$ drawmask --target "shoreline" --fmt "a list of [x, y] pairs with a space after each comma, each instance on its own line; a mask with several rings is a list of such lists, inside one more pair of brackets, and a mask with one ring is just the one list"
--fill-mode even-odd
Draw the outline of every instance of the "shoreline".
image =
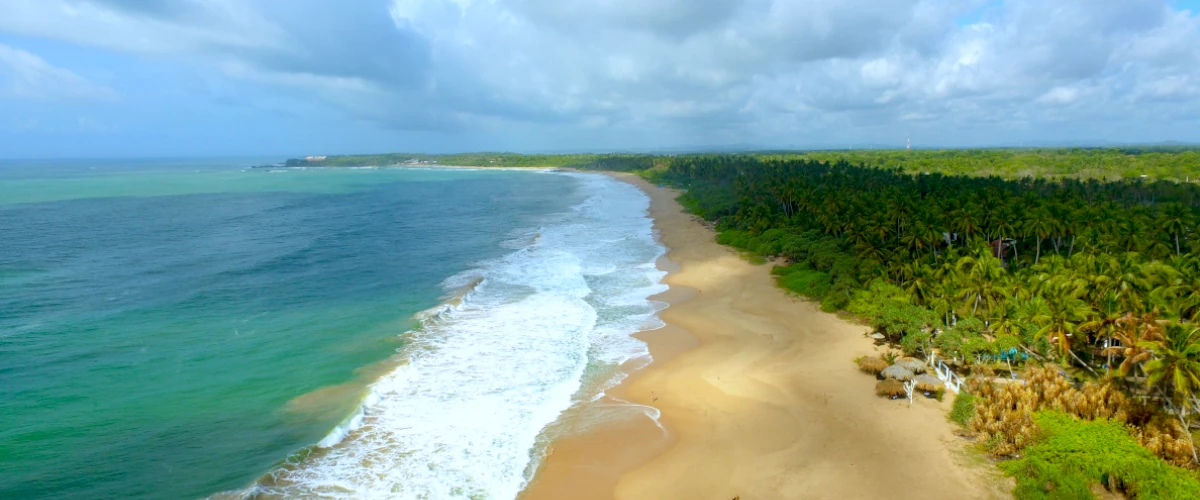
[[654, 362], [632, 374], [613, 390], [632, 403], [658, 408], [667, 436], [655, 442], [643, 427], [611, 425], [552, 442], [540, 468], [519, 499], [598, 498], [1009, 498], [1008, 485], [989, 464], [972, 457], [945, 417], [952, 401], [919, 398], [909, 407], [907, 400], [888, 401], [874, 395], [874, 378], [858, 371], [851, 360], [877, 351], [865, 328], [819, 310], [815, 304], [788, 295], [776, 286], [767, 266], [753, 266], [733, 250], [716, 243], [713, 233], [680, 208], [675, 190], [654, 186], [630, 174], [609, 174], [642, 189], [651, 199], [650, 215], [667, 259], [679, 265], [663, 279], [673, 293], [683, 294], [658, 314], [666, 325], [694, 338], [697, 343], [661, 359], [655, 351], [680, 345], [646, 331], [637, 335], [649, 344]]
[[[675, 442], [675, 436], [660, 414], [657, 420], [645, 415], [622, 421], [608, 422], [588, 430], [558, 438], [550, 442], [534, 477], [517, 498], [521, 500], [556, 500], [564, 498], [579, 500], [611, 500], [618, 481], [624, 474], [665, 451]], [[665, 322], [662, 328], [637, 332], [632, 336], [646, 343], [651, 357], [650, 363], [637, 369], [624, 370], [627, 375], [621, 382], [605, 391], [606, 396], [601, 399], [600, 405], [645, 406], [655, 408], [655, 396], [640, 401], [629, 392], [630, 385], [650, 370], [698, 346], [698, 338], [677, 325]], [[667, 250], [656, 261], [656, 268], [667, 273], [663, 280], [669, 289], [648, 299], [666, 304], [664, 311], [693, 297], [697, 291], [689, 287], [671, 284], [669, 278], [680, 270], [679, 263], [670, 258], [671, 248], [661, 241], [662, 230], [658, 220], [654, 218], [653, 227], [656, 241]], [[570, 421], [585, 418], [578, 414], [596, 410], [596, 403], [577, 405], [560, 416], [560, 421]], [[630, 183], [626, 175], [603, 173], [619, 181]]]

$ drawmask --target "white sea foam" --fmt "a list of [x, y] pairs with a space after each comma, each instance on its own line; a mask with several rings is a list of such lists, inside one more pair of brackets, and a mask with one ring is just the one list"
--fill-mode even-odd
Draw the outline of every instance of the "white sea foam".
[[[266, 496], [358, 498], [516, 498], [540, 454], [538, 434], [574, 402], [594, 400], [624, 376], [614, 368], [627, 360], [650, 361], [646, 345], [630, 335], [634, 332], [662, 326], [655, 313], [664, 306], [647, 298], [666, 289], [653, 263], [664, 251], [654, 240], [647, 212], [649, 199], [636, 188], [599, 175], [565, 174], [574, 177], [588, 197], [567, 213], [550, 215], [538, 230], [521, 231], [504, 245], [514, 251], [500, 258], [479, 263], [478, 268], [445, 280], [452, 299], [422, 314], [423, 326], [407, 335], [403, 364], [374, 383], [360, 411], [349, 417], [318, 444], [320, 448], [298, 462], [277, 470], [253, 491]], [[657, 409], [643, 408], [647, 415], [657, 419]]]

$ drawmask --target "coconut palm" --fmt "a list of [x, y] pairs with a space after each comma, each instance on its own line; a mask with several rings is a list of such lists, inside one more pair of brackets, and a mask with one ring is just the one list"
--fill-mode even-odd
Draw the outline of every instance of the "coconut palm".
[[1152, 353], [1145, 347], [1144, 343], [1157, 341], [1161, 337], [1162, 329], [1157, 320], [1157, 315], [1153, 313], [1135, 317], [1132, 313], [1128, 313], [1118, 320], [1113, 335], [1114, 339], [1121, 345], [1111, 345], [1103, 351], [1102, 355], [1111, 356], [1116, 355], [1124, 358], [1119, 368], [1119, 373], [1123, 376], [1127, 376], [1151, 358]]
[[[1114, 334], [1120, 327], [1120, 320], [1126, 316], [1125, 311], [1117, 294], [1112, 290], [1108, 290], [1092, 304], [1092, 314], [1086, 323], [1080, 324], [1079, 329], [1093, 334], [1097, 338], [1106, 338], [1105, 350], [1111, 347]], [[1111, 367], [1113, 354], [1114, 353], [1105, 354], [1108, 358], [1106, 366]]]
[[1041, 249], [1041, 242], [1052, 234], [1055, 226], [1053, 219], [1048, 210], [1042, 209], [1031, 213], [1025, 221], [1024, 226], [1025, 233], [1036, 238], [1036, 245], [1035, 264], [1040, 261]]
[[1190, 325], [1168, 324], [1159, 338], [1140, 342], [1139, 346], [1147, 350], [1153, 358], [1143, 366], [1147, 376], [1147, 383], [1152, 386], [1161, 385], [1167, 386], [1170, 392], [1180, 395], [1190, 395], [1200, 389], [1200, 328]]
[[1079, 327], [1091, 313], [1091, 309], [1084, 301], [1080, 300], [1068, 284], [1064, 283], [1058, 283], [1045, 288], [1042, 293], [1048, 307], [1047, 313], [1034, 317], [1034, 321], [1043, 325], [1038, 333], [1046, 338], [1050, 343], [1058, 346], [1064, 367], [1069, 364], [1069, 358], [1073, 356], [1072, 345], [1075, 341], [1075, 336], [1079, 331]]
[[1173, 239], [1175, 254], [1180, 256], [1180, 237], [1189, 225], [1188, 214], [1182, 205], [1177, 203], [1170, 203], [1163, 206], [1158, 221], [1158, 225], [1160, 229], [1166, 233]]
[[[1200, 387], [1200, 328], [1190, 325], [1168, 324], [1161, 337], [1153, 341], [1142, 341], [1142, 346], [1150, 352], [1153, 359], [1145, 364], [1144, 369], [1147, 375], [1147, 386], [1158, 388], [1166, 406], [1179, 420], [1185, 429], [1190, 428], [1189, 422], [1200, 404], [1196, 399], [1195, 393]], [[1193, 460], [1200, 463], [1189, 431], [1187, 438], [1192, 446]]]
[[959, 299], [966, 299], [970, 306], [972, 315], [977, 314], [980, 305], [984, 305], [985, 317], [990, 319], [992, 310], [1003, 298], [1004, 294], [1000, 284], [1004, 271], [1000, 261], [992, 255], [989, 249], [979, 249], [975, 255], [962, 258], [955, 264], [956, 272], [961, 278], [963, 284], [959, 295]]

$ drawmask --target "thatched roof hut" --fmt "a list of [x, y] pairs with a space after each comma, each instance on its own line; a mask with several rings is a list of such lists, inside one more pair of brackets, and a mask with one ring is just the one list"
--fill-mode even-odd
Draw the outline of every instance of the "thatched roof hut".
[[915, 374], [921, 374], [926, 372], [927, 366], [925, 362], [912, 358], [905, 358], [895, 362], [895, 365], [904, 367]]
[[874, 375], [878, 375], [883, 370], [889, 366], [887, 361], [877, 356], [872, 356], [870, 357], [863, 357], [856, 360], [856, 362], [861, 371]]
[[911, 380], [915, 375], [912, 371], [898, 364], [895, 364], [884, 369], [880, 373], [883, 377], [900, 381], [900, 382]]
[[905, 397], [907, 394], [903, 383], [891, 379], [887, 379], [877, 383], [875, 391], [877, 395], [892, 398], [901, 397]]
[[944, 389], [945, 383], [932, 374], [922, 374], [917, 376], [913, 379], [916, 381], [916, 390], [924, 392], [935, 392]]

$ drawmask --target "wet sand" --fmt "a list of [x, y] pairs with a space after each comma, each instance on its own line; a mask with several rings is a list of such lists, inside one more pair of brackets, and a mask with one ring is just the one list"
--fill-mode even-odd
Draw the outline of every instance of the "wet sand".
[[862, 327], [820, 311], [815, 304], [791, 297], [775, 286], [767, 265], [755, 266], [740, 258], [735, 251], [717, 244], [712, 232], [680, 209], [673, 190], [656, 187], [630, 175], [617, 176], [640, 187], [652, 197], [651, 214], [669, 259], [679, 267], [665, 277], [672, 290], [659, 299], [672, 305], [659, 314], [669, 327], [638, 335], [648, 343], [656, 361], [611, 391], [615, 397], [660, 409], [663, 431], [649, 418], [627, 419], [552, 442], [543, 466], [520, 499], [655, 499], [894, 498], [1007, 498], [1007, 483], [997, 479], [993, 466], [971, 459], [945, 417], [953, 395], [942, 402], [918, 397], [913, 405], [874, 397], [874, 378], [857, 371], [851, 360], [877, 350]]

